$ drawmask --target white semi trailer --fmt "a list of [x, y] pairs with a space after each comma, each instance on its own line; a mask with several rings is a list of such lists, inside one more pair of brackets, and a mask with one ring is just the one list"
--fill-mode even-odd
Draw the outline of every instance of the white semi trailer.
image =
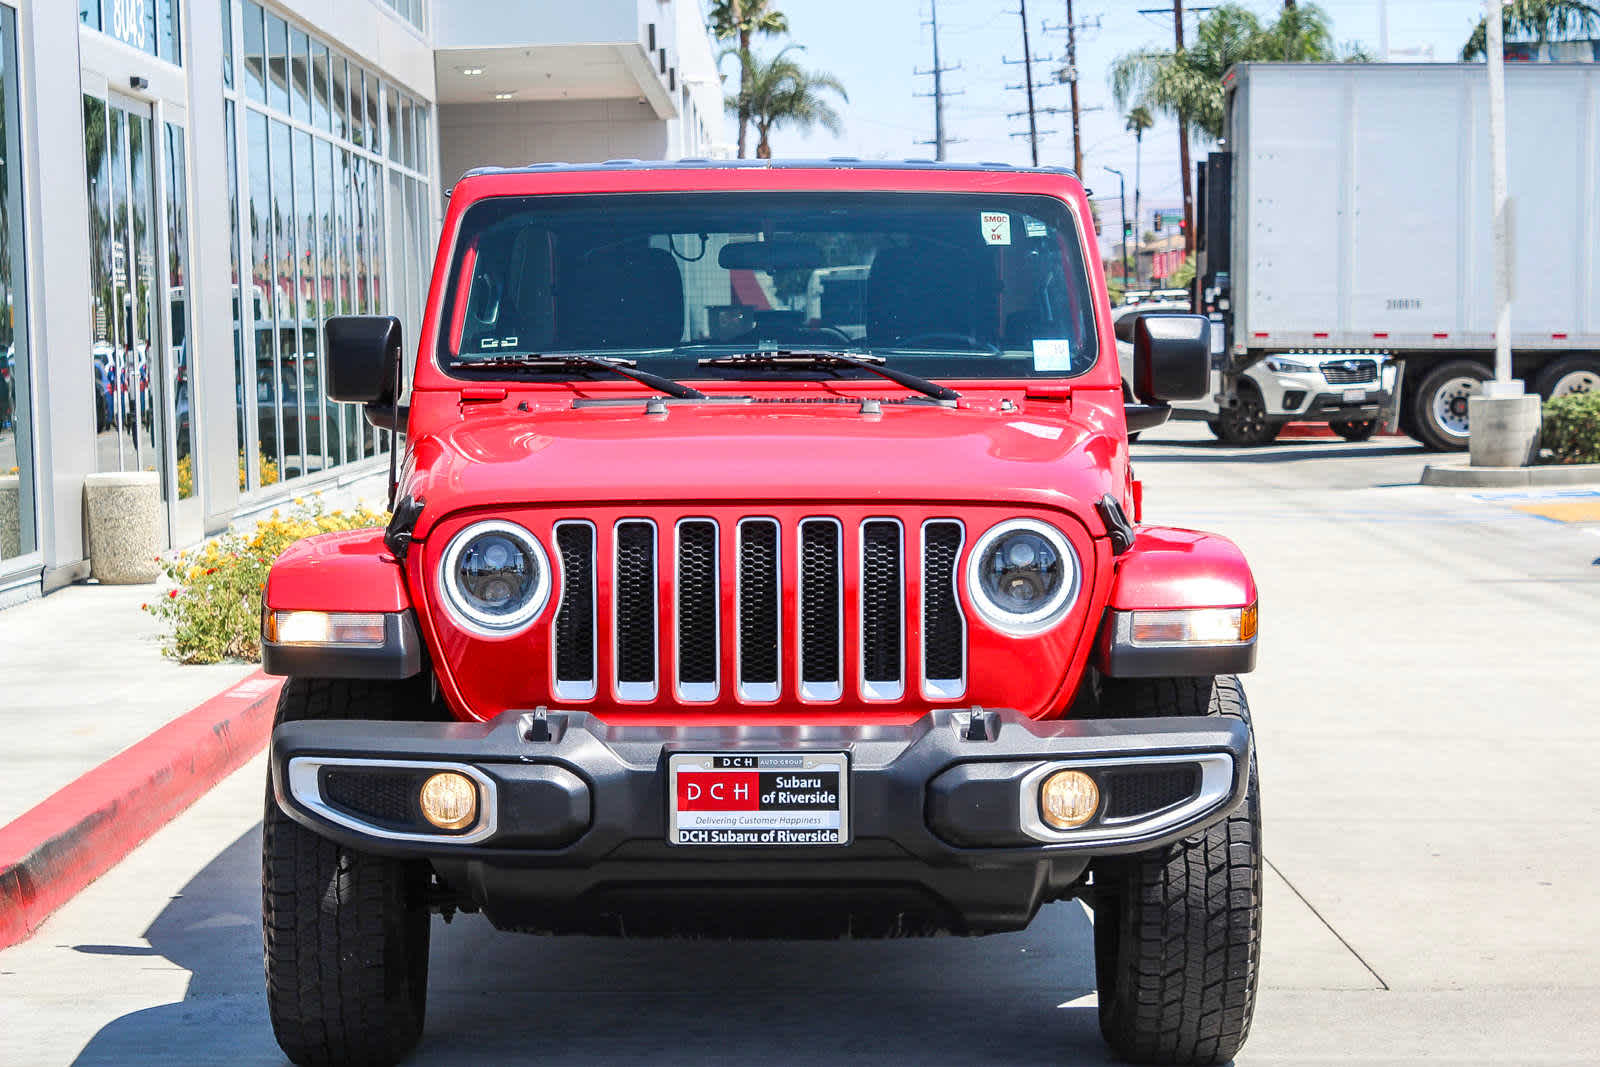
[[[1401, 428], [1432, 449], [1466, 448], [1468, 396], [1492, 375], [1495, 315], [1486, 70], [1482, 64], [1242, 64], [1228, 74], [1225, 138], [1199, 167], [1196, 303], [1225, 324], [1227, 348], [1218, 401], [1231, 407], [1256, 386], [1241, 372], [1269, 356], [1388, 354], [1404, 363], [1398, 418]], [[1512, 64], [1506, 71], [1508, 150], [1515, 266], [1511, 337], [1515, 374], [1544, 396], [1600, 387], [1600, 64]]]

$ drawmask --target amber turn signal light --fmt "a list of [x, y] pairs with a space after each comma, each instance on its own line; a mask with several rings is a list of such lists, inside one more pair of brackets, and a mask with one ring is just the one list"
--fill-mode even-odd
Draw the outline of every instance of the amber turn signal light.
[[425, 781], [420, 791], [419, 802], [424, 817], [440, 830], [459, 830], [468, 827], [476, 820], [478, 803], [476, 785], [465, 775], [452, 771], [436, 773]]
[[1040, 787], [1040, 810], [1043, 821], [1052, 828], [1059, 830], [1070, 830], [1083, 826], [1094, 817], [1100, 802], [1099, 790], [1092, 776], [1077, 770], [1063, 770], [1047, 777]]

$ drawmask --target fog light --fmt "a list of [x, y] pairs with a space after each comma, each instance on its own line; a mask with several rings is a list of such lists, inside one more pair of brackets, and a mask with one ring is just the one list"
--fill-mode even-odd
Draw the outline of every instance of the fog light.
[[1040, 790], [1040, 810], [1043, 821], [1054, 829], [1068, 830], [1080, 827], [1092, 819], [1099, 806], [1099, 790], [1093, 779], [1086, 773], [1075, 770], [1065, 770], [1053, 774], [1044, 780]]
[[434, 774], [423, 784], [419, 797], [420, 807], [427, 820], [440, 829], [455, 830], [466, 828], [477, 819], [477, 790], [475, 784], [465, 775], [451, 771]]

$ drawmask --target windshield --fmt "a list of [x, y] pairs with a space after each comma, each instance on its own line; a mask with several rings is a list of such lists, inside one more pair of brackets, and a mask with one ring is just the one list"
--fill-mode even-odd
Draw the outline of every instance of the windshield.
[[[682, 193], [494, 198], [476, 204], [465, 213], [443, 311], [439, 358], [445, 370], [461, 372], [494, 357], [564, 352], [628, 358], [653, 372], [677, 378], [744, 377], [772, 372], [743, 367], [701, 367], [697, 361], [723, 354], [782, 350], [837, 351], [884, 357], [889, 366], [917, 375], [957, 379], [1064, 377], [1087, 371], [1097, 357], [1092, 295], [1074, 217], [1062, 201], [1043, 196], [918, 193]], [[582, 376], [582, 368], [553, 366], [549, 376]]]

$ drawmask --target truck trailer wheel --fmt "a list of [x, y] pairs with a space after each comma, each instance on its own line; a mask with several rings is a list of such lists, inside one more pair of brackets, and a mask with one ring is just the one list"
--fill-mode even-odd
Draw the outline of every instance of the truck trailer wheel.
[[1482, 382], [1494, 377], [1492, 371], [1484, 364], [1469, 360], [1453, 360], [1438, 365], [1423, 376], [1412, 396], [1412, 434], [1425, 446], [1436, 451], [1466, 450], [1469, 438], [1468, 413], [1468, 397], [1479, 392]]
[[[1245, 1043], [1251, 1023], [1259, 973], [1262, 893], [1262, 856], [1255, 756], [1252, 749], [1246, 800], [1234, 814], [1202, 833], [1148, 853], [1094, 861], [1093, 913], [1100, 1027], [1115, 1053], [1132, 1063], [1217, 1064], [1230, 1060]], [[1107, 680], [1100, 705], [1107, 716], [1218, 715], [1251, 721], [1242, 689], [1236, 677]]]
[[[426, 898], [430, 875], [426, 864], [386, 858], [346, 849], [294, 822], [275, 802], [269, 782], [263, 824], [263, 934], [268, 1007], [275, 1038], [295, 1064], [393, 1064], [405, 1056], [421, 1037], [425, 1012], [431, 917]], [[291, 679], [283, 686], [276, 722], [304, 719], [424, 718], [427, 691], [413, 682]]]
[[1600, 391], [1600, 355], [1575, 355], [1553, 361], [1540, 371], [1535, 381], [1535, 389], [1546, 400], [1571, 394]]

